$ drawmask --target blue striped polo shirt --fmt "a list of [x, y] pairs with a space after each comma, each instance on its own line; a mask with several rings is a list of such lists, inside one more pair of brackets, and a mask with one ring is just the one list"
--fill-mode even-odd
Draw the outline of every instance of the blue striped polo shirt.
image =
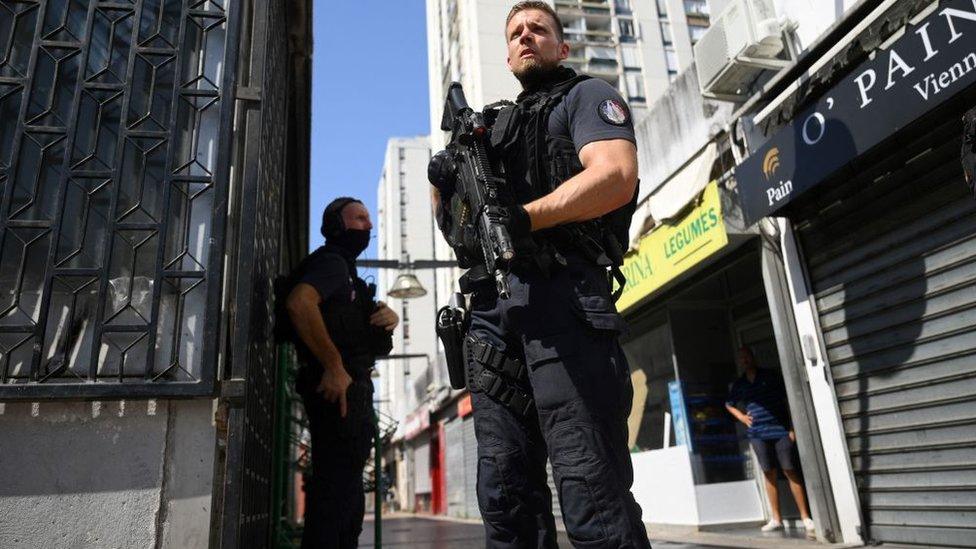
[[727, 401], [728, 405], [735, 406], [741, 402], [745, 404], [745, 412], [753, 418], [752, 426], [747, 429], [747, 437], [751, 439], [776, 440], [788, 435], [791, 422], [787, 406], [785, 386], [782, 379], [776, 372], [759, 368], [754, 381], [750, 383], [744, 374], [732, 384]]

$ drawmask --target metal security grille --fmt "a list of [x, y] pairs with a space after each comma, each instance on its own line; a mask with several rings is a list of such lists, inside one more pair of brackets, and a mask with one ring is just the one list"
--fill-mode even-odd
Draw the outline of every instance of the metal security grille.
[[226, 47], [235, 25], [228, 0], [0, 0], [0, 357], [0, 398], [179, 396], [210, 394], [214, 385], [220, 309], [219, 304], [232, 104], [225, 96], [233, 77], [237, 49]]
[[238, 48], [241, 52], [241, 64], [237, 79], [233, 163], [239, 169], [234, 172], [230, 210], [232, 221], [231, 265], [227, 280], [230, 352], [223, 372], [230, 404], [227, 448], [223, 475], [226, 480], [220, 508], [215, 507], [219, 524], [212, 545], [226, 548], [265, 547], [272, 541], [272, 490], [276, 383], [276, 353], [273, 329], [275, 314], [273, 285], [280, 272], [283, 245], [282, 204], [288, 177], [286, 173], [287, 135], [291, 121], [288, 115], [289, 80], [286, 17], [282, 0], [259, 1], [245, 0], [240, 2], [241, 33]]
[[976, 547], [976, 203], [964, 184], [958, 159], [961, 125], [954, 115], [948, 123], [928, 123], [926, 133], [904, 138], [886, 154], [865, 164], [841, 187], [821, 193], [803, 214], [797, 231], [806, 256], [837, 397], [862, 504], [865, 539], [885, 542]]

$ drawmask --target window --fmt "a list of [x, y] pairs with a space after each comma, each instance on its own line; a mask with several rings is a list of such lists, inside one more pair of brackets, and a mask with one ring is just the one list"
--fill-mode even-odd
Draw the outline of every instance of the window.
[[679, 68], [677, 56], [673, 48], [665, 48], [664, 52], [665, 52], [666, 63], [668, 71], [677, 73]]
[[638, 50], [635, 46], [622, 46], [621, 51], [623, 64], [625, 68], [640, 68], [641, 66]]
[[657, 5], [658, 15], [661, 17], [666, 17], [668, 12], [665, 0], [657, 0]]
[[708, 15], [710, 11], [706, 0], [684, 0], [684, 6], [686, 14], [693, 15]]
[[660, 21], [660, 27], [663, 45], [669, 45], [673, 43], [673, 38], [671, 29], [669, 21]]
[[615, 6], [617, 13], [630, 13], [631, 9], [630, 0], [615, 0]]
[[705, 33], [709, 29], [706, 27], [695, 25], [689, 25], [689, 31], [690, 37], [692, 44], [696, 43]]
[[635, 28], [633, 20], [629, 19], [618, 19], [619, 38], [621, 42], [633, 42], [636, 38]]
[[616, 52], [615, 48], [609, 47], [588, 47], [586, 50], [586, 56], [591, 59], [599, 59], [616, 61]]
[[[163, 78], [145, 57], [124, 78], [129, 45], [140, 41], [146, 26], [127, 24], [99, 8], [93, 24], [86, 24], [87, 3], [60, 3], [41, 17], [33, 5], [4, 2], [0, 150], [4, 163], [2, 188], [13, 192], [1, 202], [0, 288], [3, 321], [0, 336], [0, 397], [108, 399], [212, 395], [217, 364], [228, 350], [218, 336], [228, 316], [215, 305], [230, 287], [212, 270], [226, 263], [228, 270], [245, 269], [241, 276], [248, 289], [268, 287], [265, 259], [277, 266], [276, 253], [290, 230], [275, 220], [282, 183], [275, 178], [243, 200], [242, 211], [251, 211], [257, 224], [233, 223], [227, 227], [226, 241], [235, 242], [250, 235], [248, 250], [226, 249], [224, 232], [214, 230], [212, 220], [226, 216], [227, 192], [264, 174], [288, 173], [281, 162], [293, 157], [280, 139], [271, 141], [260, 165], [243, 162], [230, 171], [219, 169], [233, 163], [228, 153], [259, 135], [248, 129], [237, 133], [231, 127], [235, 106], [224, 98], [224, 72], [240, 57], [251, 60], [223, 35], [229, 24], [224, 10], [207, 10], [207, 29], [168, 37], [164, 56], [184, 55], [195, 62], [172, 63]], [[260, 339], [268, 323], [256, 313], [271, 305], [269, 292], [248, 293], [237, 304], [241, 317], [254, 319], [232, 346], [254, 356], [227, 364], [228, 375], [241, 375], [274, 356], [274, 348]], [[79, 60], [91, 53], [90, 61], [121, 80], [120, 92], [148, 98], [145, 115], [127, 128], [161, 133], [159, 137], [136, 137], [118, 132], [120, 102], [91, 93], [99, 78], [81, 78]], [[146, 9], [165, 16], [168, 29], [199, 20], [175, 0], [166, 0]], [[274, 55], [259, 53], [270, 79], [258, 88], [268, 92], [287, 71]], [[277, 22], [270, 17], [241, 32], [244, 37], [261, 36]], [[270, 93], [257, 115], [284, 111], [282, 100]], [[157, 101], [162, 97], [181, 99], [180, 116], [171, 116]], [[52, 53], [44, 39], [68, 40], [72, 41], [64, 56]], [[197, 77], [213, 86], [213, 100], [195, 95]], [[85, 134], [94, 140], [69, 151], [72, 136]], [[52, 30], [31, 32], [39, 16]], [[286, 37], [272, 37], [268, 49], [284, 46]], [[23, 132], [30, 125], [49, 127], [44, 133]], [[22, 71], [34, 56], [47, 61]], [[254, 384], [267, 379], [255, 368]], [[18, 154], [11, 154], [12, 143], [21, 143]], [[102, 16], [119, 22], [102, 24]], [[232, 331], [243, 326], [230, 320]], [[272, 395], [259, 388], [257, 397]], [[74, 158], [83, 148], [87, 157]]]
[[625, 81], [627, 96], [630, 101], [645, 101], [644, 85], [642, 75], [638, 72], [629, 72], [625, 74]]

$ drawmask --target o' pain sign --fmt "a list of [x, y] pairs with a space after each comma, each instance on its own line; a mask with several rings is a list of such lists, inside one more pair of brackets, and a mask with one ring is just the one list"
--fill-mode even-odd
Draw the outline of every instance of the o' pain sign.
[[736, 168], [737, 193], [746, 223], [751, 224], [779, 209], [897, 131], [976, 82], [976, 0], [942, 0], [915, 17], [896, 39], [879, 49], [826, 93], [817, 103], [780, 130]]

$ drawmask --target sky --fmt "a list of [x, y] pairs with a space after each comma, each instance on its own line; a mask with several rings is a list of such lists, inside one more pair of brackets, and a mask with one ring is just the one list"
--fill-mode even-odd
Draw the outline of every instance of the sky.
[[347, 195], [361, 199], [369, 209], [374, 225], [374, 232], [370, 247], [362, 257], [376, 258], [376, 194], [387, 140], [392, 137], [408, 137], [429, 134], [429, 112], [425, 7], [424, 0], [357, 0], [353, 2], [316, 2], [313, 9], [313, 56], [310, 215], [309, 245], [313, 250], [323, 243], [320, 231], [322, 209], [334, 198]]

